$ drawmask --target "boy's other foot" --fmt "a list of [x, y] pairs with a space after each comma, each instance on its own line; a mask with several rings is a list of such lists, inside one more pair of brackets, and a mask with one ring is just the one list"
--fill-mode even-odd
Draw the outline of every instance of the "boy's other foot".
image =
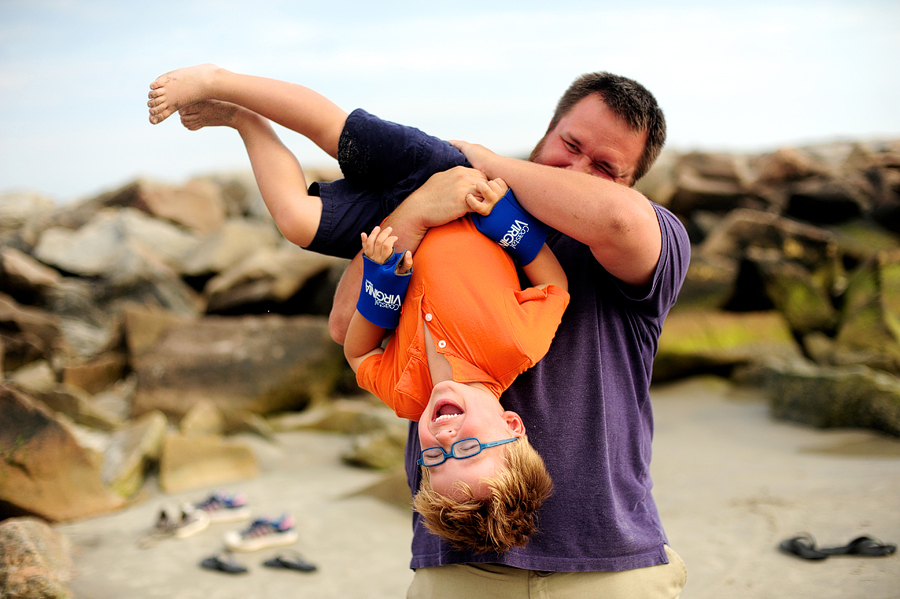
[[235, 115], [240, 111], [251, 112], [237, 105], [217, 100], [202, 100], [182, 108], [179, 112], [182, 125], [189, 130], [194, 131], [209, 126], [232, 126]]
[[175, 112], [188, 105], [208, 98], [208, 88], [218, 67], [211, 64], [205, 64], [175, 70], [160, 76], [150, 84], [150, 88], [148, 104], [151, 124], [158, 124]]

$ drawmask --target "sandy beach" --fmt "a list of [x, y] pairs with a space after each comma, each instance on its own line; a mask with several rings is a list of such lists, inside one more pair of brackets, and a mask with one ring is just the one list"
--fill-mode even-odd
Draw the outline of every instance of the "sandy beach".
[[[655, 495], [670, 542], [688, 564], [689, 578], [682, 599], [742, 598], [893, 599], [900, 597], [900, 554], [884, 558], [832, 557], [822, 562], [807, 562], [777, 551], [779, 541], [805, 531], [814, 535], [821, 546], [843, 545], [864, 533], [895, 544], [900, 542], [900, 440], [861, 430], [820, 430], [770, 419], [766, 402], [759, 392], [736, 389], [720, 379], [699, 378], [652, 389], [656, 422], [653, 467]], [[78, 577], [69, 585], [78, 599], [213, 599], [287, 597], [368, 599], [404, 597], [413, 573], [408, 569], [411, 532], [408, 512], [362, 491], [386, 475], [344, 466], [339, 457], [349, 438], [313, 432], [280, 433], [275, 444], [247, 436], [259, 455], [262, 476], [222, 488], [247, 494], [255, 515], [275, 516], [288, 511], [296, 518], [300, 540], [291, 547], [319, 566], [314, 574], [270, 569], [261, 564], [281, 550], [271, 549], [235, 555], [250, 572], [237, 576], [200, 569], [199, 562], [222, 548], [222, 535], [242, 524], [217, 524], [186, 539], [164, 539], [149, 548], [138, 547], [162, 506], [202, 499], [211, 488], [172, 496], [149, 490], [147, 498], [124, 510], [101, 517], [55, 526], [73, 542]]]

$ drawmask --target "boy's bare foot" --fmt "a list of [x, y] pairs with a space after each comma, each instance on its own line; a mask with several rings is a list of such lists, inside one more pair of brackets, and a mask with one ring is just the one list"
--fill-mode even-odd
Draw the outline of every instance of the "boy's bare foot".
[[150, 115], [149, 119], [152, 124], [158, 124], [177, 111], [184, 107], [209, 97], [209, 88], [214, 75], [219, 68], [211, 63], [174, 70], [161, 76], [150, 84], [150, 88], [148, 106]]
[[182, 108], [179, 112], [182, 125], [189, 130], [194, 131], [209, 126], [234, 126], [235, 117], [239, 111], [251, 112], [235, 104], [217, 100], [202, 100]]

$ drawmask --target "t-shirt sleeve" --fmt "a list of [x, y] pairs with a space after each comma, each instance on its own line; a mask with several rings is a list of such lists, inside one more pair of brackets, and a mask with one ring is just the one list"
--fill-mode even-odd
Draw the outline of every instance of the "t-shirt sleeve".
[[674, 304], [686, 276], [690, 263], [690, 241], [685, 227], [673, 213], [661, 206], [653, 204], [660, 226], [662, 242], [660, 258], [654, 277], [651, 292], [648, 298], [652, 311], [656, 315], [666, 314]]
[[358, 385], [378, 397], [381, 401], [395, 412], [398, 417], [418, 421], [421, 415], [421, 410], [413, 407], [410, 403], [403, 398], [396, 388], [402, 372], [398, 365], [398, 359], [391, 350], [393, 344], [389, 343], [385, 353], [371, 355], [362, 362], [357, 370], [356, 376]]
[[538, 362], [548, 351], [570, 299], [569, 293], [556, 285], [549, 285], [543, 289], [531, 287], [513, 292], [518, 305], [508, 312], [510, 330], [515, 331], [516, 338], [523, 352], [531, 358], [534, 363]]

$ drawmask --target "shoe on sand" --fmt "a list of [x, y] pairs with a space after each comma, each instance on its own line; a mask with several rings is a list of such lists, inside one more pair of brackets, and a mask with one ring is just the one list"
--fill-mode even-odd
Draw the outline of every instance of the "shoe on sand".
[[299, 535], [294, 527], [294, 519], [289, 515], [285, 514], [279, 520], [271, 520], [263, 518], [256, 520], [245, 529], [241, 531], [233, 531], [225, 534], [225, 545], [227, 549], [234, 551], [254, 551], [266, 548], [290, 545], [297, 541]]
[[849, 555], [879, 557], [893, 554], [896, 550], [896, 545], [883, 543], [868, 536], [860, 536], [845, 546], [829, 548], [821, 548], [820, 550], [823, 554], [830, 555]]
[[181, 513], [182, 515], [181, 520], [176, 526], [174, 532], [174, 536], [181, 538], [185, 538], [193, 535], [209, 527], [210, 523], [210, 518], [204, 511], [192, 509], [190, 510], [183, 509]]
[[822, 560], [828, 557], [828, 555], [817, 549], [815, 540], [810, 534], [804, 534], [782, 541], [778, 546], [783, 552], [794, 555], [807, 560]]
[[221, 491], [217, 491], [202, 501], [193, 505], [194, 509], [202, 510], [208, 514], [212, 523], [227, 522], [233, 522], [248, 519], [251, 515], [250, 509], [246, 497], [242, 494], [231, 494]]

